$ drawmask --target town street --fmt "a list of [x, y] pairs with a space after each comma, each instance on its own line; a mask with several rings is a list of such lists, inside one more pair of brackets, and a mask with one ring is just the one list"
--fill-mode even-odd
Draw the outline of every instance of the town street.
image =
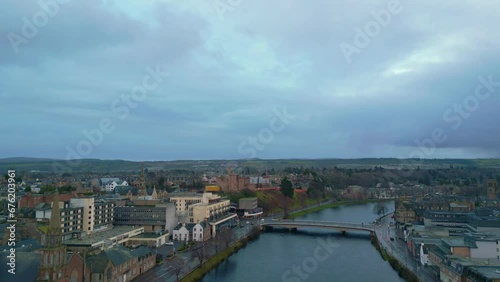
[[383, 217], [380, 224], [375, 225], [375, 229], [377, 237], [382, 248], [386, 250], [389, 254], [396, 258], [400, 263], [404, 265], [414, 273], [416, 273], [420, 280], [428, 282], [435, 281], [439, 281], [431, 272], [430, 270], [425, 267], [421, 266], [419, 261], [412, 256], [405, 243], [403, 238], [398, 238], [395, 225], [389, 225], [392, 220], [390, 216]]

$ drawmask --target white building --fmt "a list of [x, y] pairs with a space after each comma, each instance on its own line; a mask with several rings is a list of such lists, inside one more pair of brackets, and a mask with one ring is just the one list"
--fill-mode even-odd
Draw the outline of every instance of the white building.
[[430, 263], [428, 256], [428, 250], [424, 243], [423, 242], [420, 246], [420, 262], [422, 266], [426, 266], [431, 264]]
[[193, 241], [202, 242], [208, 240], [210, 236], [210, 226], [205, 222], [195, 223], [187, 223], [179, 224], [173, 231], [173, 240], [178, 241]]
[[202, 223], [197, 223], [193, 228], [192, 233], [193, 241], [203, 242], [203, 241], [207, 240], [210, 232], [210, 227], [207, 226], [206, 222], [200, 222]]
[[182, 241], [186, 242], [190, 241], [190, 233], [189, 228], [191, 227], [190, 225], [194, 226], [194, 224], [187, 224], [183, 223], [183, 224], [177, 226], [173, 231], [173, 240], [178, 241]]
[[129, 186], [128, 182], [124, 180], [122, 180], [118, 178], [100, 178], [100, 183], [101, 191], [112, 192], [114, 192], [116, 186]]

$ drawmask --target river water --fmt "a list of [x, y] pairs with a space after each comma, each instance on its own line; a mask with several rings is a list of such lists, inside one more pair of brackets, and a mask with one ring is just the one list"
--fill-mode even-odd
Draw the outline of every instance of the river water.
[[[310, 281], [314, 282], [339, 281], [367, 281], [374, 282], [381, 281], [388, 282], [403, 281], [391, 267], [388, 263], [384, 261], [371, 243], [369, 234], [362, 232], [349, 232], [345, 235], [331, 231], [319, 229], [303, 228], [296, 232], [280, 231], [265, 232], [256, 240], [250, 243], [206, 275], [202, 281], [207, 282], [223, 281], [238, 282], [275, 282], [291, 282]], [[327, 209], [298, 218], [304, 220], [339, 221], [358, 223], [367, 223], [377, 218], [372, 212], [374, 203], [356, 205]], [[391, 211], [394, 206], [394, 202], [388, 202], [387, 205]]]

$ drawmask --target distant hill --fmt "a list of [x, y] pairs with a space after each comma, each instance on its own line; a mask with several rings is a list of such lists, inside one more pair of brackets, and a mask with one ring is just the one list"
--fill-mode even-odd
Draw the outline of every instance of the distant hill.
[[34, 162], [52, 161], [55, 159], [45, 158], [39, 158], [21, 157], [14, 157], [10, 158], [0, 158], [0, 163], [18, 163], [29, 162], [27, 163]]
[[[500, 168], [500, 159], [444, 159], [406, 160], [390, 158], [366, 158], [362, 159], [259, 159], [237, 160], [187, 160], [165, 161], [148, 161], [144, 162], [146, 168], [150, 170], [166, 170], [181, 169], [191, 171], [224, 171], [229, 164], [236, 168], [244, 168], [248, 167], [262, 171], [266, 169], [282, 169], [286, 167], [310, 167], [323, 168], [330, 167], [365, 168], [377, 166], [382, 166], [386, 168], [413, 168], [420, 167], [421, 169], [432, 168], [467, 167], [492, 168]], [[81, 172], [88, 172], [109, 173], [121, 171], [124, 172], [133, 171], [138, 172], [141, 167], [141, 162], [122, 160], [109, 160], [91, 159], [73, 160], [69, 161], [61, 160], [37, 158], [5, 158], [0, 160], [0, 175], [10, 169], [14, 169], [19, 172], [23, 172], [37, 171], [50, 173], [55, 172], [59, 173], [76, 171]]]

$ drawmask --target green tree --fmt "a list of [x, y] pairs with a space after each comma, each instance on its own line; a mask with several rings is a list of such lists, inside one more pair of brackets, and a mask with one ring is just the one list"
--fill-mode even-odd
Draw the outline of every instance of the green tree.
[[325, 186], [324, 182], [321, 178], [317, 177], [316, 177], [310, 182], [309, 187], [308, 191], [307, 189], [307, 194], [311, 197], [315, 199], [318, 205], [320, 204], [322, 198], [324, 197], [325, 193]]
[[373, 213], [380, 217], [388, 212], [388, 209], [385, 203], [383, 202], [377, 202], [373, 208]]
[[50, 185], [43, 185], [40, 189], [40, 194], [51, 193], [55, 192], [55, 187], [54, 187]]
[[281, 193], [285, 196], [291, 198], [293, 198], [294, 192], [293, 186], [291, 182], [292, 181], [289, 181], [287, 177], [285, 177], [281, 180], [280, 189]]

